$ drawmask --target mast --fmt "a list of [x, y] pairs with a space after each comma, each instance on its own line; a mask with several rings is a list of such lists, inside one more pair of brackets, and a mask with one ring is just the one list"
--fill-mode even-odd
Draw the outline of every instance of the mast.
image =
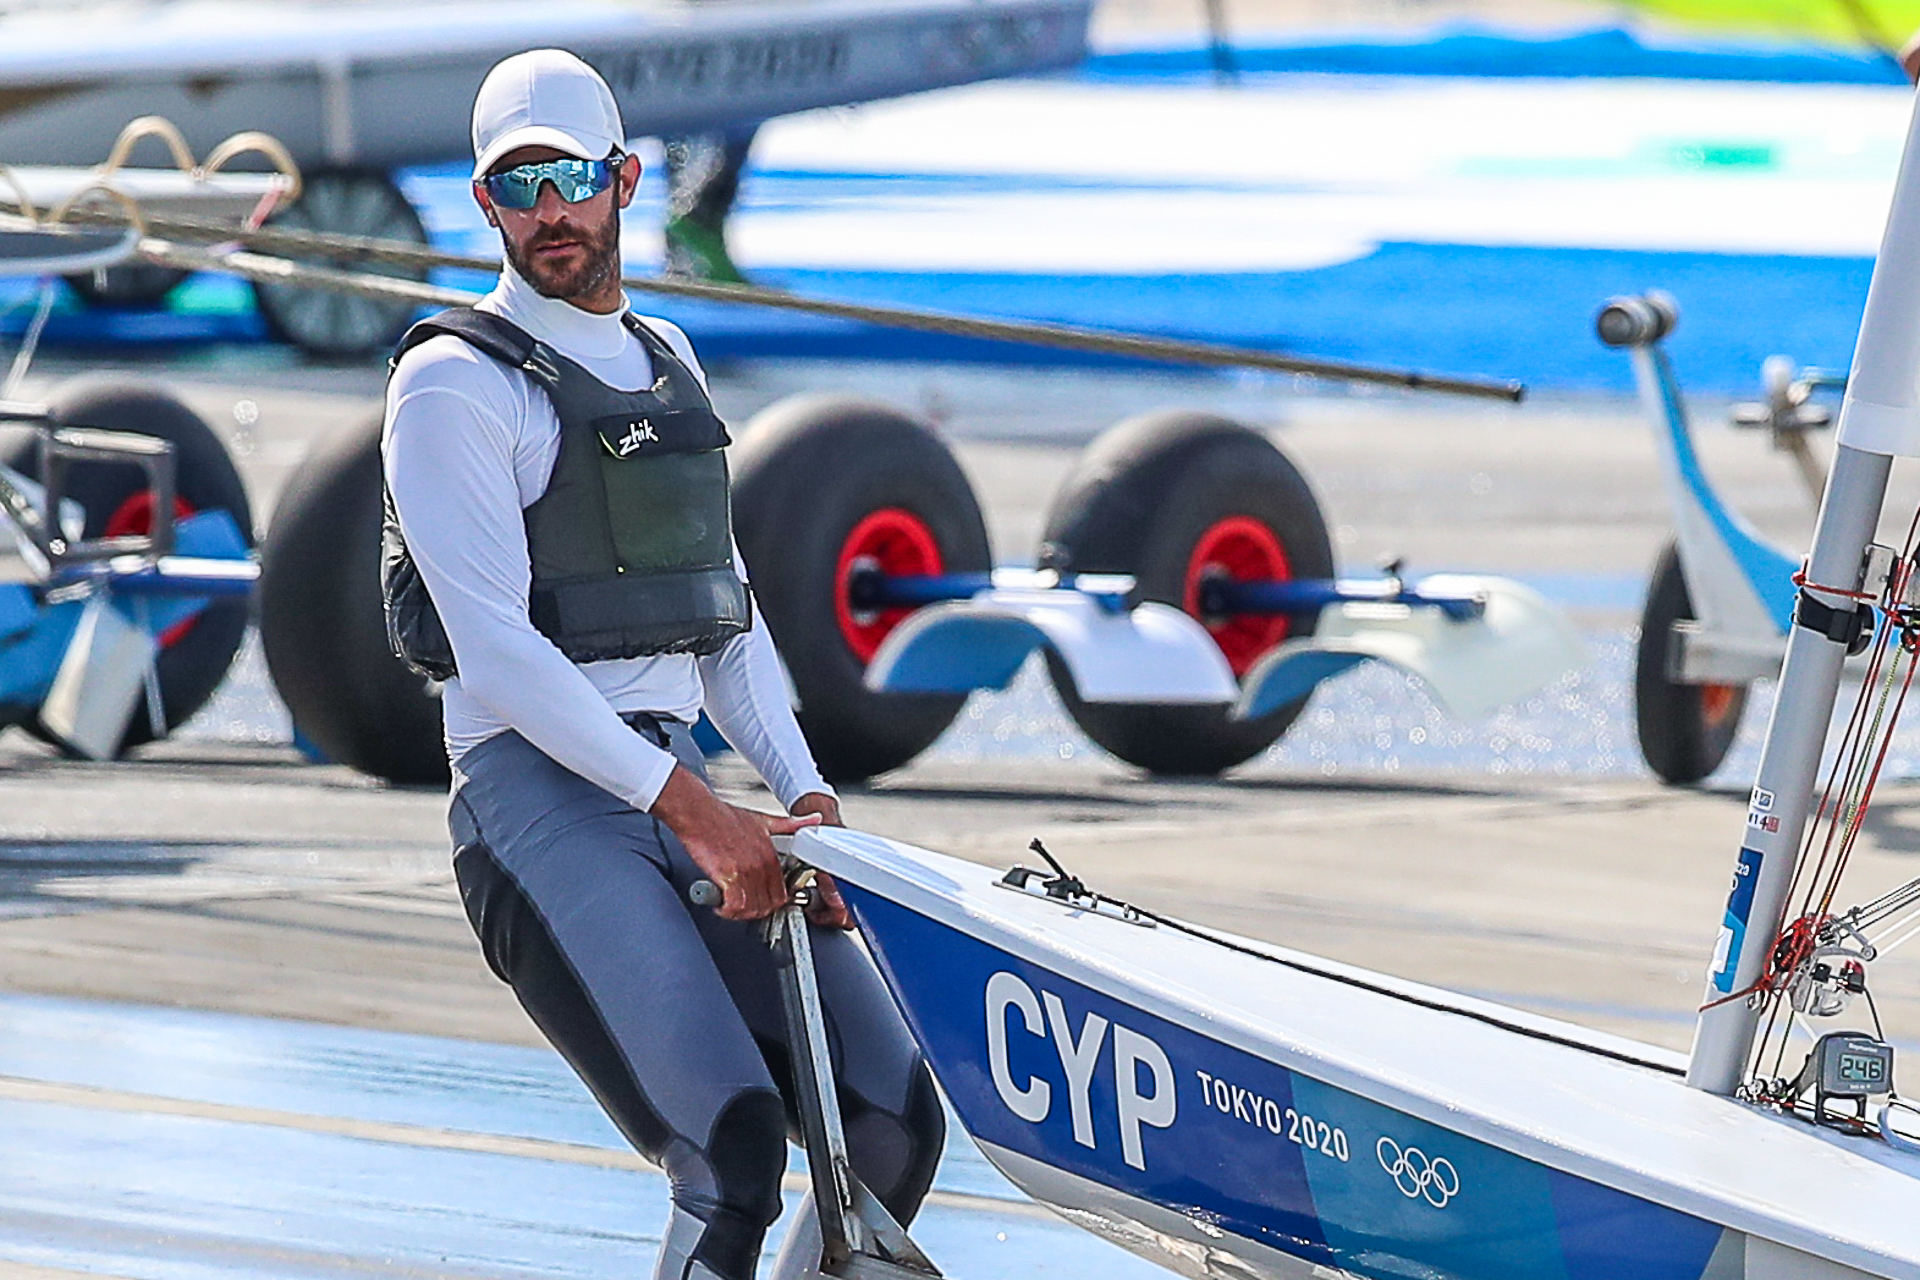
[[1857, 602], [1817, 587], [1860, 590], [1866, 551], [1877, 526], [1893, 456], [1920, 456], [1920, 106], [1918, 101], [1901, 160], [1888, 220], [1875, 267], [1838, 429], [1834, 463], [1823, 498], [1795, 624], [1789, 630], [1787, 650], [1723, 923], [1694, 1037], [1687, 1082], [1698, 1089], [1730, 1095], [1743, 1081], [1761, 1013], [1744, 998], [1727, 998], [1747, 990], [1760, 978], [1780, 929], [1848, 645], [1813, 625], [1831, 620], [1827, 610], [1852, 611]]

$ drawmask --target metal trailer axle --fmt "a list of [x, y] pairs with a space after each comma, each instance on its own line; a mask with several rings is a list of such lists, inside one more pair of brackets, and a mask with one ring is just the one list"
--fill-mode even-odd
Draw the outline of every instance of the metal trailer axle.
[[[34, 422], [38, 464], [38, 492], [30, 492], [23, 478], [0, 469], [0, 582], [24, 581], [42, 585], [61, 573], [91, 577], [114, 561], [133, 556], [145, 567], [168, 555], [174, 544], [175, 457], [172, 443], [151, 437], [81, 428], [54, 428], [34, 406], [0, 401], [0, 420]], [[85, 463], [127, 464], [140, 468], [154, 497], [152, 528], [144, 535], [69, 539], [60, 515], [70, 468]]]
[[[1368, 581], [1328, 579], [1238, 580], [1221, 576], [1202, 581], [1198, 604], [1202, 616], [1213, 618], [1241, 615], [1313, 615], [1331, 603], [1368, 602], [1438, 609], [1457, 622], [1484, 616], [1486, 603], [1481, 596], [1432, 593], [1409, 587], [1397, 577]], [[966, 600], [995, 587], [1011, 585], [984, 572], [941, 575], [891, 575], [878, 568], [858, 568], [848, 577], [848, 602], [855, 611], [918, 607]], [[1044, 570], [1017, 584], [1024, 587], [1078, 591], [1123, 612], [1133, 581], [1117, 574], [1051, 575]]]

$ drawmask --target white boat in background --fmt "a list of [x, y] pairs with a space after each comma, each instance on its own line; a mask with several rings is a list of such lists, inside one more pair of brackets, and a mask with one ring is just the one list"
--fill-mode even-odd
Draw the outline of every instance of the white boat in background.
[[[481, 79], [500, 58], [533, 47], [569, 48], [594, 66], [610, 84], [631, 138], [738, 130], [784, 114], [1071, 66], [1085, 57], [1091, 0], [566, 0], [535, 6], [492, 0], [411, 0], [407, 3], [245, 3], [238, 0], [78, 0], [0, 7], [0, 165], [90, 166], [128, 120], [158, 115], [174, 122], [195, 155], [242, 129], [279, 138], [304, 175], [307, 195], [286, 217], [298, 229], [426, 243], [424, 220], [391, 177], [397, 168], [460, 160], [470, 154], [470, 110]], [[307, 350], [338, 357], [387, 349], [412, 318], [412, 307], [313, 298], [308, 291], [266, 287], [256, 293], [269, 329]], [[148, 273], [148, 285], [125, 281], [126, 300], [156, 301], [178, 277]]]
[[[283, 180], [277, 175], [250, 173], [225, 174], [209, 181], [178, 170], [142, 168], [117, 170], [112, 177], [113, 186], [139, 205], [143, 212], [166, 215], [183, 214], [239, 222], [281, 188]], [[51, 209], [74, 198], [98, 181], [95, 170], [52, 166], [10, 167], [8, 171], [17, 184], [17, 193], [23, 193], [40, 209]], [[16, 193], [12, 184], [0, 187], [0, 200]]]
[[158, 113], [176, 122], [196, 152], [239, 130], [265, 130], [281, 140], [303, 169], [349, 165], [381, 169], [459, 159], [469, 154], [469, 113], [480, 80], [499, 58], [532, 47], [567, 47], [604, 75], [635, 138], [751, 123], [800, 110], [865, 101], [995, 77], [1072, 65], [1084, 57], [1090, 0], [571, 0], [542, 5], [414, 0], [403, 4], [242, 3], [231, 0], [98, 1], [0, 10], [0, 161], [85, 166], [128, 119]]

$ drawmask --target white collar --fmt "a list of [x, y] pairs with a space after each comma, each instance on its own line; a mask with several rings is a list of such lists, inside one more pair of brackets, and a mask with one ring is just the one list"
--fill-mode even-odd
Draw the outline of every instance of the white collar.
[[588, 312], [567, 302], [541, 295], [509, 265], [503, 265], [499, 284], [487, 298], [492, 310], [565, 355], [576, 359], [605, 360], [620, 355], [631, 338], [623, 320], [628, 308], [625, 298], [617, 311], [604, 314]]

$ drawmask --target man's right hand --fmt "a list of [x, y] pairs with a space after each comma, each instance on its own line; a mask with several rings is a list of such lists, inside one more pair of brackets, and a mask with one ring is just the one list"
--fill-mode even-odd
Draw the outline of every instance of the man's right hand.
[[697, 866], [722, 891], [722, 901], [714, 911], [723, 918], [746, 921], [765, 918], [786, 904], [789, 896], [771, 836], [794, 832], [817, 823], [818, 817], [790, 818], [742, 809], [722, 801], [687, 768], [677, 766], [649, 811], [674, 831]]

